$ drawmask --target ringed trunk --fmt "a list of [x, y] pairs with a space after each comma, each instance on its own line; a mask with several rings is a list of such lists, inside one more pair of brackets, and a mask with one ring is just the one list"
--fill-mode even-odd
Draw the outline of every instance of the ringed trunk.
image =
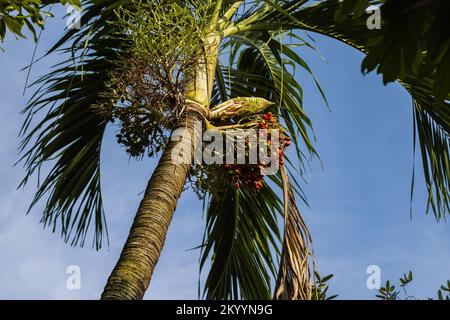
[[[211, 95], [220, 37], [213, 34], [205, 40], [205, 57], [197, 69], [195, 78], [187, 89], [186, 98], [195, 102], [197, 108], [188, 108], [178, 123], [178, 127], [185, 128], [192, 138], [170, 142], [164, 151], [159, 163], [150, 179], [131, 228], [130, 232], [119, 259], [109, 278], [101, 296], [102, 300], [116, 299], [121, 300], [133, 300], [142, 299], [149, 285], [154, 270], [165, 242], [168, 229], [179, 198], [183, 190], [188, 175], [194, 152], [190, 153], [191, 158], [189, 164], [177, 162], [171, 155], [174, 150], [193, 150], [194, 132], [195, 123], [204, 120], [201, 110], [197, 110], [199, 105], [208, 108]], [[190, 141], [191, 145], [179, 145]]]
[[[175, 141], [170, 143], [165, 150], [158, 164], [149, 181], [136, 215], [127, 240], [117, 263], [108, 280], [100, 299], [123, 299], [127, 300], [142, 299], [149, 285], [155, 267], [158, 261], [177, 202], [183, 190], [188, 175], [190, 164], [176, 163], [172, 158], [172, 153], [175, 148], [179, 148], [184, 139], [179, 142]], [[186, 115], [185, 124], [189, 133], [193, 134], [193, 125], [195, 121], [201, 121], [200, 115], [190, 112]], [[190, 146], [182, 146], [185, 148]]]

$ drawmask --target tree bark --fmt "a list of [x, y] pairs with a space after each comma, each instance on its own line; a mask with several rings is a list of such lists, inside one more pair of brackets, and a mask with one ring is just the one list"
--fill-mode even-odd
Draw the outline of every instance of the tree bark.
[[[108, 280], [100, 299], [105, 300], [115, 299], [126, 300], [142, 299], [148, 287], [155, 267], [158, 261], [177, 202], [183, 190], [188, 175], [190, 164], [178, 163], [172, 159], [172, 153], [175, 148], [180, 149], [181, 144], [189, 143], [189, 139], [183, 139], [179, 142], [173, 141], [167, 146], [148, 184], [143, 198], [140, 204], [128, 237], [118, 262]], [[194, 123], [202, 120], [200, 114], [193, 110], [186, 112], [186, 117], [178, 124], [187, 130], [186, 134], [190, 134], [194, 138]], [[185, 148], [190, 148], [193, 152], [193, 144], [182, 146]]]
[[[185, 128], [192, 139], [170, 142], [166, 148], [149, 182], [120, 257], [108, 280], [101, 297], [102, 300], [109, 300], [113, 299], [126, 300], [142, 299], [149, 285], [155, 267], [165, 242], [166, 235], [178, 200], [183, 190], [194, 155], [195, 123], [202, 123], [210, 102], [220, 42], [220, 37], [212, 32], [205, 40], [204, 45], [205, 55], [202, 62], [197, 67], [193, 81], [186, 87], [186, 98], [194, 102], [198, 107], [188, 106], [178, 124], [178, 128]], [[186, 160], [182, 165], [172, 158], [173, 150], [187, 150], [188, 147], [191, 151], [189, 164]], [[199, 106], [205, 107], [200, 111]]]

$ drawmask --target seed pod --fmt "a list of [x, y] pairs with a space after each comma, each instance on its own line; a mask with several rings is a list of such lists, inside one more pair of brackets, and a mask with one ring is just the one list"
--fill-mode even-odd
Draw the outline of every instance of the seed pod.
[[267, 100], [263, 98], [253, 97], [240, 97], [231, 99], [221, 104], [210, 110], [209, 116], [210, 120], [219, 119], [225, 119], [231, 117], [246, 117], [254, 115], [260, 113], [266, 109], [274, 104], [274, 103]]

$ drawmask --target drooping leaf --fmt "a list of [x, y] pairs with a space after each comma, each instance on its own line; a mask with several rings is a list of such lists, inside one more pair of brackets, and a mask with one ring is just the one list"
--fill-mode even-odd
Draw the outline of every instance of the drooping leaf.
[[100, 248], [107, 233], [101, 193], [100, 172], [100, 160], [101, 146], [106, 122], [91, 106], [107, 98], [101, 95], [105, 88], [108, 78], [108, 71], [115, 67], [114, 63], [123, 41], [116, 36], [114, 28], [104, 21], [113, 16], [111, 10], [107, 10], [108, 1], [94, 1], [84, 11], [81, 30], [70, 30], [49, 52], [58, 50], [68, 58], [54, 67], [52, 71], [38, 79], [32, 86], [38, 88], [22, 112], [27, 116], [22, 128], [23, 141], [21, 146], [22, 160], [27, 172], [20, 186], [27, 184], [32, 176], [45, 172], [47, 176], [38, 179], [38, 188], [29, 210], [45, 200], [41, 222], [55, 231], [59, 230], [62, 237], [73, 245], [84, 244], [89, 229], [94, 225], [93, 247]]

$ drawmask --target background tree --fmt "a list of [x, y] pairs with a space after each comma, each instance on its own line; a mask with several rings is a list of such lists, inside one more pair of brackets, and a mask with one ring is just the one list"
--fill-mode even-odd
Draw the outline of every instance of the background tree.
[[45, 17], [52, 16], [49, 10], [44, 10], [48, 5], [59, 2], [64, 5], [69, 4], [81, 7], [81, 3], [80, 0], [43, 0], [45, 1], [37, 0], [0, 0], [0, 43], [5, 40], [7, 30], [15, 36], [24, 38], [23, 29], [25, 27], [33, 34], [35, 42], [37, 38], [36, 28], [43, 28], [45, 20]]
[[[387, 280], [385, 286], [380, 288], [376, 297], [382, 300], [417, 300], [421, 299], [416, 297], [408, 294], [407, 287], [413, 280], [413, 275], [412, 271], [407, 272], [409, 273], [404, 273], [402, 277], [399, 280], [399, 285], [400, 289], [396, 289], [396, 286], [392, 284], [392, 281]], [[437, 300], [450, 300], [450, 282], [448, 279], [445, 284], [441, 285], [437, 291]], [[433, 298], [429, 297], [428, 300], [433, 300]]]
[[[308, 35], [301, 32], [316, 32], [341, 41], [369, 54], [377, 48], [373, 40], [381, 35], [366, 28], [367, 15], [353, 15], [349, 18], [337, 19], [343, 9], [340, 1], [193, 1], [119, 1], [94, 0], [83, 2], [82, 30], [69, 30], [48, 52], [64, 51], [68, 59], [36, 82], [38, 88], [24, 111], [27, 116], [23, 128], [22, 158], [28, 171], [23, 184], [46, 162], [53, 167], [39, 186], [32, 206], [46, 198], [42, 222], [54, 230], [59, 229], [63, 238], [73, 244], [84, 243], [92, 221], [94, 225], [94, 245], [99, 249], [106, 231], [100, 185], [100, 150], [103, 134], [108, 121], [114, 121], [119, 127], [118, 140], [132, 156], [160, 155], [160, 161], [150, 180], [119, 261], [109, 279], [102, 298], [139, 299], [144, 295], [160, 253], [178, 199], [189, 176], [195, 189], [207, 203], [206, 226], [200, 266], [203, 270], [209, 258], [211, 265], [205, 284], [204, 297], [212, 299], [242, 298], [247, 299], [310, 299], [313, 295], [310, 237], [296, 206], [294, 193], [302, 197], [300, 185], [293, 177], [310, 155], [317, 155], [310, 139], [311, 124], [302, 107], [302, 88], [292, 75], [296, 67], [312, 72], [293, 48], [299, 45], [313, 47]], [[220, 127], [241, 125], [260, 126], [264, 116], [283, 128], [294, 144], [296, 159], [288, 159], [279, 174], [249, 185], [228, 168], [180, 165], [173, 162], [170, 153], [182, 142], [168, 142], [170, 131], [181, 126], [192, 132], [194, 120], [202, 120], [206, 126]], [[412, 96], [418, 135], [429, 193], [428, 204], [439, 219], [448, 213], [449, 145], [448, 91], [445, 99], [438, 99], [436, 93], [436, 69], [421, 78], [405, 69], [399, 80]], [[282, 232], [277, 223], [278, 215], [285, 219]], [[239, 117], [239, 110], [247, 108], [254, 110]], [[32, 120], [42, 111], [39, 122], [31, 126]], [[275, 291], [271, 291], [271, 278], [276, 278]]]
[[[417, 129], [416, 133], [421, 141], [420, 147], [424, 166], [424, 174], [429, 192], [427, 213], [431, 207], [437, 219], [442, 218], [449, 209], [449, 180], [450, 174], [448, 161], [449, 157], [448, 148], [449, 142], [448, 137], [450, 118], [450, 109], [448, 105], [450, 86], [450, 77], [448, 73], [450, 58], [450, 34], [444, 31], [450, 27], [447, 17], [447, 13], [450, 9], [450, 2], [443, 0], [430, 1], [423, 0], [399, 1], [395, 0], [379, 1], [357, 0], [347, 0], [340, 3], [339, 7], [334, 16], [336, 21], [344, 23], [356, 22], [365, 16], [365, 9], [371, 4], [379, 5], [381, 9], [382, 27], [371, 31], [364, 36], [357, 36], [351, 43], [367, 54], [362, 64], [362, 72], [369, 72], [376, 69], [378, 73], [382, 73], [384, 84], [397, 80], [410, 92], [413, 98], [414, 110], [414, 120]], [[347, 36], [345, 31], [340, 37]]]

